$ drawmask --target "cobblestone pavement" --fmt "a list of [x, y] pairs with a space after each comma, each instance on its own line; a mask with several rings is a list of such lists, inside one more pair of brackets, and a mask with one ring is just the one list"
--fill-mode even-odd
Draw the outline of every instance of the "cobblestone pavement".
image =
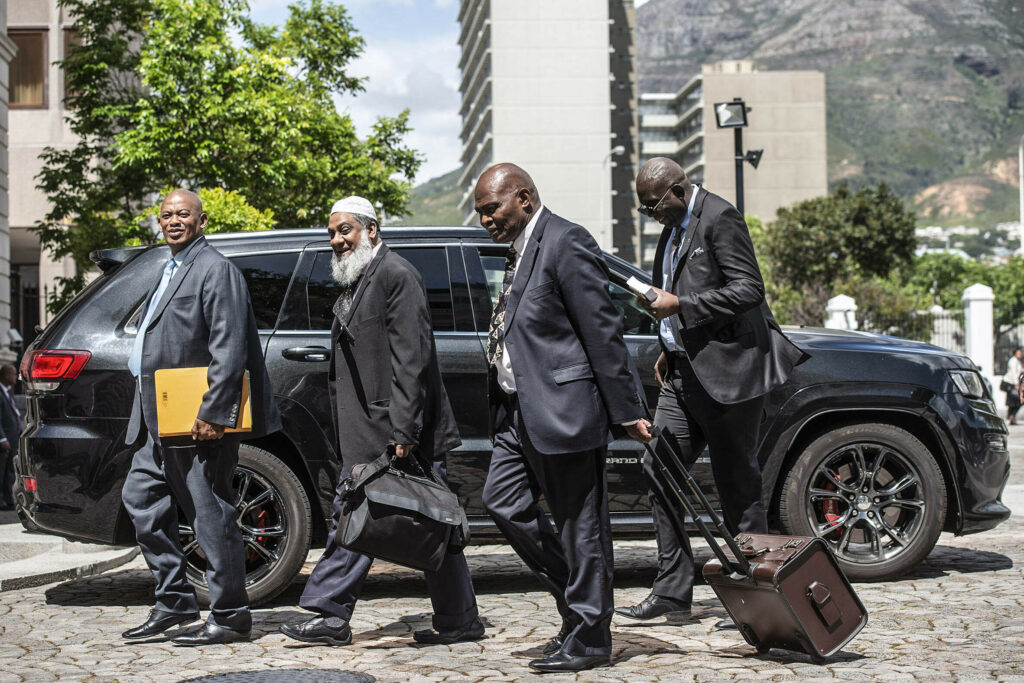
[[[412, 641], [411, 632], [431, 625], [423, 580], [417, 574], [383, 563], [377, 564], [353, 619], [354, 643], [345, 648], [298, 644], [277, 633], [279, 624], [309, 615], [295, 606], [302, 587], [298, 583], [269, 606], [255, 610], [253, 642], [199, 649], [178, 649], [162, 638], [143, 643], [124, 643], [119, 632], [144, 621], [151, 604], [152, 579], [140, 559], [100, 576], [0, 594], [0, 681], [181, 681], [225, 672], [277, 672], [281, 683], [295, 680], [300, 669], [359, 671], [376, 677], [378, 681], [473, 681], [534, 679], [525, 665], [559, 626], [553, 604], [506, 545], [471, 548], [470, 563], [488, 636], [484, 641], [422, 648]], [[694, 620], [679, 624], [613, 622], [614, 666], [571, 676], [547, 676], [545, 680], [637, 681], [714, 681], [726, 679], [788, 680], [815, 679], [910, 681], [983, 680], [1024, 681], [1024, 427], [1015, 427], [1012, 481], [1005, 498], [1017, 514], [993, 531], [959, 538], [944, 533], [934, 551], [911, 575], [883, 584], [858, 584], [858, 591], [870, 614], [869, 624], [852, 643], [821, 666], [805, 656], [776, 650], [761, 657], [734, 632], [714, 631], [713, 624], [725, 614], [708, 586], [696, 588]], [[616, 602], [630, 605], [646, 596], [655, 565], [652, 542], [616, 542]]]

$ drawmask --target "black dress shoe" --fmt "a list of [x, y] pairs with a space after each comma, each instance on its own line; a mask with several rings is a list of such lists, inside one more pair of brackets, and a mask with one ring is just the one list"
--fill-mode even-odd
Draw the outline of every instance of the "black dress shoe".
[[224, 644], [241, 641], [247, 641], [250, 636], [250, 631], [240, 631], [227, 628], [207, 621], [201, 628], [181, 635], [172, 639], [173, 644], [177, 646], [201, 646], [215, 644]]
[[138, 639], [151, 637], [162, 633], [175, 625], [190, 623], [199, 619], [199, 613], [184, 614], [167, 612], [153, 608], [147, 621], [141, 625], [128, 630], [122, 633], [122, 637], [126, 639]]
[[553, 637], [546, 643], [542, 649], [542, 654], [547, 655], [552, 655], [560, 650], [569, 634], [573, 631], [574, 627], [569, 624], [564, 623], [557, 635]]
[[623, 608], [615, 608], [615, 613], [634, 620], [647, 620], [666, 615], [689, 615], [691, 610], [690, 604], [671, 599], [658, 596], [652, 593], [637, 605]]
[[721, 630], [736, 629], [738, 628], [732, 618], [727, 617], [715, 623], [715, 628]]
[[470, 624], [463, 628], [443, 631], [425, 630], [414, 632], [413, 637], [416, 642], [424, 644], [450, 644], [459, 642], [480, 640], [484, 635], [485, 627], [477, 617]]
[[302, 642], [313, 643], [320, 643], [343, 646], [351, 643], [352, 639], [351, 629], [347, 622], [337, 627], [331, 627], [321, 615], [297, 624], [282, 624], [279, 628], [280, 632], [291, 638]]
[[553, 672], [559, 672], [580, 671], [610, 665], [611, 661], [610, 655], [591, 655], [575, 656], [560, 651], [550, 657], [534, 660], [529, 663], [529, 667], [542, 673]]

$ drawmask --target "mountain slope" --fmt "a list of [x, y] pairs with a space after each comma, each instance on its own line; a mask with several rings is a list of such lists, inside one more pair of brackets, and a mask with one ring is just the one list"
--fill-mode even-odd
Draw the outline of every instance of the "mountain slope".
[[674, 91], [700, 70], [700, 65], [724, 59], [753, 59], [761, 69], [817, 69], [826, 72], [830, 181], [846, 180], [855, 185], [886, 181], [907, 198], [941, 182], [984, 172], [984, 165], [1015, 152], [1019, 134], [1024, 131], [1024, 2], [1012, 0], [766, 0], [752, 5], [733, 0], [651, 0], [637, 9], [639, 91]]

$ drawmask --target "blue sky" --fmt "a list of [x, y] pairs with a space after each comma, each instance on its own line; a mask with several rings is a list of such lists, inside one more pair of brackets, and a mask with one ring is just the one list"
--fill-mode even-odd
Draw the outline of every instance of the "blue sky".
[[[350, 74], [368, 78], [365, 91], [356, 97], [338, 97], [338, 108], [349, 113], [361, 134], [366, 134], [378, 116], [394, 116], [407, 107], [411, 110], [410, 124], [415, 130], [406, 138], [409, 144], [427, 156], [414, 183], [418, 184], [458, 167], [461, 148], [458, 83], [458, 0], [347, 0], [340, 3], [347, 9], [357, 30], [367, 43], [363, 55], [350, 65]], [[253, 18], [264, 23], [282, 23], [288, 16], [287, 7], [293, 0], [249, 0]]]

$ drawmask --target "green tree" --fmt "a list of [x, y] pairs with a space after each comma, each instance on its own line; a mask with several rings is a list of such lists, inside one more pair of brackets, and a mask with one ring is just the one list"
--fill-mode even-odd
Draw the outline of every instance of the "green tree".
[[846, 185], [840, 184], [832, 195], [808, 200], [778, 211], [776, 220], [765, 228], [759, 244], [763, 267], [770, 275], [769, 293], [781, 321], [797, 324], [821, 324], [826, 300], [834, 294], [836, 284], [854, 279], [862, 283], [872, 278], [888, 278], [892, 272], [903, 272], [911, 265], [915, 246], [913, 212], [884, 184], [851, 192]]
[[[52, 209], [36, 227], [42, 245], [57, 257], [72, 256], [81, 270], [88, 266], [88, 255], [93, 249], [155, 239], [149, 223], [138, 219], [163, 188], [183, 186], [196, 190], [218, 188], [244, 196], [243, 204], [274, 220], [276, 227], [303, 227], [321, 223], [336, 197], [356, 193], [370, 197], [392, 215], [402, 215], [421, 156], [402, 144], [408, 129], [408, 113], [378, 120], [369, 136], [360, 140], [349, 117], [336, 111], [333, 96], [362, 90], [362, 80], [346, 75], [346, 66], [364, 47], [343, 7], [321, 0], [303, 0], [289, 7], [290, 16], [283, 26], [258, 25], [249, 19], [247, 0], [60, 0], [60, 6], [74, 17], [83, 43], [62, 62], [69, 89], [68, 122], [80, 141], [72, 150], [46, 149], [38, 184], [52, 202]], [[81, 283], [64, 283], [71, 291]]]

